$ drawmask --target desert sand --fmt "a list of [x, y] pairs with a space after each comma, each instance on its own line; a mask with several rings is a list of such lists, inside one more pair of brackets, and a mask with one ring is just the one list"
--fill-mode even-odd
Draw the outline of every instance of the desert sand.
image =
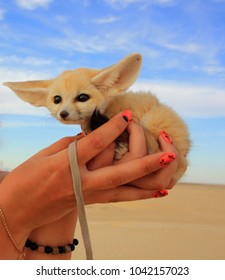
[[[93, 250], [95, 260], [225, 260], [225, 186], [180, 183], [171, 191], [167, 197], [133, 202], [106, 204], [99, 204], [86, 207], [87, 214]], [[79, 226], [77, 226], [76, 237], [81, 241], [73, 255], [73, 259], [85, 259], [85, 253]]]

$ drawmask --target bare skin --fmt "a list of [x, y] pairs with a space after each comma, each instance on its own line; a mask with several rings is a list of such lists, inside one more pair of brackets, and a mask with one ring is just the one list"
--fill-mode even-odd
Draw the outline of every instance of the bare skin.
[[[162, 166], [159, 159], [171, 152], [176, 153], [175, 148], [160, 136], [159, 140], [163, 152], [147, 156], [144, 132], [134, 121], [126, 122], [120, 113], [104, 125], [85, 137], [80, 136], [64, 138], [44, 149], [19, 166], [7, 175], [2, 173], [4, 178], [0, 185], [0, 203], [10, 231], [20, 251], [22, 251], [27, 237], [39, 244], [54, 246], [65, 245], [73, 239], [77, 216], [76, 203], [73, 190], [68, 157], [68, 145], [78, 139], [77, 150], [85, 204], [103, 203], [153, 198], [158, 190], [165, 189], [171, 189], [174, 185], [173, 177], [179, 161], [178, 156], [167, 166]], [[0, 242], [1, 246], [0, 259], [18, 259], [19, 251], [14, 247], [4, 227], [0, 224]], [[130, 135], [129, 152], [119, 161], [113, 161], [115, 147], [113, 141], [127, 128]], [[53, 255], [41, 254], [27, 250], [26, 259], [70, 259], [72, 254]]]

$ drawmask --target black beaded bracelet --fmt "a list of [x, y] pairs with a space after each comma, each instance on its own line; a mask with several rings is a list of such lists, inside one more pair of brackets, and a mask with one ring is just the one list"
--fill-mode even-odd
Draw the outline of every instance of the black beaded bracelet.
[[59, 246], [53, 247], [48, 245], [44, 246], [42, 245], [38, 245], [37, 243], [30, 241], [32, 240], [27, 239], [26, 244], [25, 242], [25, 247], [28, 248], [33, 251], [37, 251], [38, 253], [55, 254], [53, 255], [59, 254], [63, 254], [71, 252], [75, 250], [75, 248], [79, 243], [80, 242], [76, 239], [73, 239], [73, 243], [70, 243], [65, 246]]

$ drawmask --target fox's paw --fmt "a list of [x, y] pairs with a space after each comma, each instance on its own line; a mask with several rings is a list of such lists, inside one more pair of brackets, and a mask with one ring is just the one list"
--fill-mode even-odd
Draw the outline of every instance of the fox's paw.
[[128, 151], [128, 144], [124, 142], [119, 142], [118, 144], [117, 142], [116, 151], [115, 149], [114, 159], [118, 160], [122, 158]]

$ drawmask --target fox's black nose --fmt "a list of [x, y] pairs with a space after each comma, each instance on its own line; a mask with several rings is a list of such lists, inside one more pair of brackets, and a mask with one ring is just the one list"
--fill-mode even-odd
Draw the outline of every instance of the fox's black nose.
[[60, 116], [62, 119], [66, 119], [68, 116], [70, 114], [66, 111], [62, 111], [61, 113], [60, 111]]

